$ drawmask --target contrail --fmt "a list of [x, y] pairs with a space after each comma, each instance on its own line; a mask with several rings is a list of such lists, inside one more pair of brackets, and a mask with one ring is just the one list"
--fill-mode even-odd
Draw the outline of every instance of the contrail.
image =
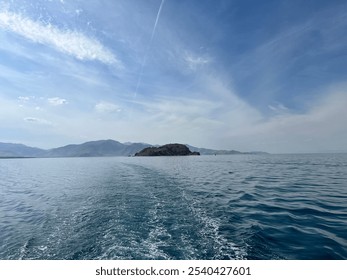
[[151, 45], [155, 32], [158, 22], [162, 8], [163, 4], [164, 4], [165, 0], [162, 0], [158, 11], [156, 19], [152, 32], [151, 36], [150, 45]]
[[141, 68], [135, 91], [134, 95], [134, 99], [136, 98], [139, 86], [141, 82], [143, 74], [144, 66], [145, 66], [148, 54], [148, 52], [151, 46], [155, 33], [156, 29], [159, 19], [162, 8], [165, 1], [166, 0], [162, 0], [158, 11], [157, 14], [153, 29], [151, 35], [150, 41], [146, 50], [141, 67]]

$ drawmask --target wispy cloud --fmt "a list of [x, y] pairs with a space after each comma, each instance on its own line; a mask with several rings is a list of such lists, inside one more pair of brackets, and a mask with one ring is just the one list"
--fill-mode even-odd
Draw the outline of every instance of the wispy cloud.
[[2, 10], [0, 13], [0, 28], [13, 32], [34, 42], [46, 45], [54, 48], [60, 52], [70, 55], [80, 60], [96, 60], [103, 63], [121, 65], [120, 61], [115, 56], [109, 49], [104, 46], [96, 39], [87, 37], [87, 36], [79, 32], [67, 29], [60, 29], [48, 23], [48, 24], [38, 21], [34, 21], [31, 19], [20, 14], [10, 12], [6, 10]]
[[273, 117], [269, 119], [254, 123], [245, 127], [242, 131], [238, 130], [236, 134], [232, 134], [232, 132], [226, 132], [226, 139], [229, 139], [237, 147], [244, 147], [250, 149], [263, 150], [275, 153], [278, 152], [313, 152], [324, 151], [345, 150], [345, 140], [347, 136], [347, 131], [346, 126], [347, 116], [344, 111], [347, 105], [347, 96], [344, 89], [328, 94], [318, 102], [312, 105], [311, 109], [304, 113], [299, 114], [288, 111], [279, 112]]
[[66, 99], [61, 98], [57, 97], [52, 97], [54, 98], [48, 98], [48, 101], [50, 105], [57, 106], [63, 105], [68, 103]]
[[24, 121], [32, 123], [34, 123], [47, 125], [51, 125], [53, 124], [49, 121], [44, 119], [33, 117], [27, 117], [23, 119], [25, 120]]
[[268, 107], [271, 110], [276, 113], [282, 113], [289, 112], [289, 108], [288, 108], [282, 104], [277, 102], [278, 103], [273, 104], [269, 104]]
[[27, 102], [31, 99], [35, 97], [29, 96], [19, 96], [18, 99], [20, 102]]
[[198, 69], [198, 68], [210, 63], [211, 61], [211, 59], [206, 56], [200, 56], [192, 54], [187, 52], [185, 55], [184, 59], [187, 64], [187, 65], [190, 70], [194, 70]]
[[109, 102], [101, 101], [95, 105], [95, 111], [98, 113], [109, 113], [120, 112], [121, 110], [121, 108], [115, 104]]

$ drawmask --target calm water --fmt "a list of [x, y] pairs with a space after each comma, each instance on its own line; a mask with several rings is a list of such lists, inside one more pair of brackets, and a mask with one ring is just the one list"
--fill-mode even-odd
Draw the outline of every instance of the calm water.
[[253, 155], [139, 158], [79, 158], [45, 159], [0, 159], [0, 259], [347, 259], [347, 154], [323, 154], [319, 155]]

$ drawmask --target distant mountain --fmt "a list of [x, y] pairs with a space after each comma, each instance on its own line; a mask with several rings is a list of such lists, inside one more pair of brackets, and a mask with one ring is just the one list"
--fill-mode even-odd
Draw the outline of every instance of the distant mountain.
[[92, 141], [77, 145], [69, 145], [49, 150], [47, 152], [46, 157], [81, 157], [116, 156], [126, 156], [133, 155], [137, 152], [144, 148], [151, 146], [152, 145], [140, 143], [131, 143], [123, 144], [117, 141], [113, 140], [101, 140], [97, 141]]
[[199, 148], [189, 145], [187, 145], [191, 151], [199, 152], [202, 155], [210, 155], [233, 154], [241, 154], [243, 153], [238, 151], [232, 150], [216, 150], [203, 148]]
[[73, 144], [65, 146], [47, 150], [36, 148], [30, 147], [20, 144], [0, 143], [0, 157], [81, 157], [124, 156], [128, 156], [133, 155], [143, 149], [152, 145], [148, 144], [142, 143], [131, 143], [123, 144], [117, 141], [111, 140], [101, 140], [99, 141], [94, 141], [88, 142], [81, 144]]
[[198, 152], [202, 155], [228, 155], [247, 154], [269, 154], [265, 152], [242, 152], [234, 150], [218, 150], [202, 148], [195, 147], [190, 145], [186, 145], [190, 150], [194, 152]]
[[4, 143], [0, 143], [0, 157], [39, 157], [44, 155], [46, 151], [42, 149], [31, 147], [26, 146], [22, 144]]
[[[26, 146], [22, 144], [4, 143], [0, 143], [0, 157], [92, 157], [115, 156], [132, 156], [144, 149], [148, 147], [159, 147], [156, 145], [152, 145], [144, 143], [131, 143], [129, 142], [123, 143], [113, 140], [101, 140], [97, 141], [92, 141], [81, 144], [72, 144], [65, 146], [47, 150]], [[267, 154], [262, 152], [251, 152], [245, 153], [233, 150], [217, 150], [193, 147], [195, 146], [185, 145], [193, 152], [197, 152], [203, 155], [239, 154]]]

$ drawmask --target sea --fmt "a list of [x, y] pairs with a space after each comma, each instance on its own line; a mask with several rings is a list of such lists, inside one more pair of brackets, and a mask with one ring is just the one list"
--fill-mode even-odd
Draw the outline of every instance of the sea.
[[174, 157], [125, 157], [0, 159], [0, 259], [5, 260], [31, 259], [36, 260], [149, 260], [206, 260], [249, 259], [275, 260], [279, 259], [310, 260], [347, 259], [347, 154], [286, 154], [282, 155], [229, 155]]

